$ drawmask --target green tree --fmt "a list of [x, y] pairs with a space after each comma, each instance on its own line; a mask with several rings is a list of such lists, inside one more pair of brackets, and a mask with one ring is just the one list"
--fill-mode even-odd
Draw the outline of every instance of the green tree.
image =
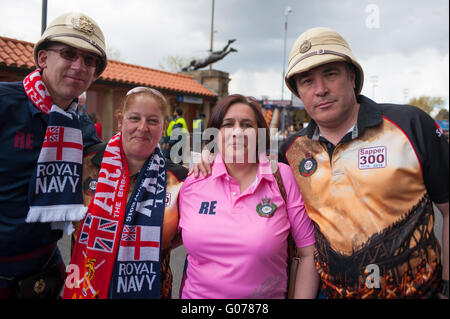
[[421, 108], [424, 111], [429, 114], [434, 108], [435, 107], [439, 106], [444, 104], [444, 100], [440, 97], [422, 96], [416, 98], [416, 97], [411, 99], [408, 104]]
[[159, 66], [160, 69], [172, 72], [181, 72], [181, 68], [188, 66], [193, 58], [185, 58], [178, 56], [168, 56], [163, 58], [163, 62], [161, 63], [160, 61]]
[[445, 109], [441, 109], [437, 115], [436, 114], [435, 120], [448, 121], [449, 121], [449, 111]]

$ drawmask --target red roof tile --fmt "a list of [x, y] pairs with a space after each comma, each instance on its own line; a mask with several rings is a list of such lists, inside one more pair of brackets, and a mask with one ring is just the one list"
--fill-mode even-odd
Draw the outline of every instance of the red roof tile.
[[33, 49], [34, 44], [32, 43], [4, 37], [0, 37], [0, 66], [17, 67], [22, 68], [26, 68], [30, 69], [34, 67], [34, 60], [32, 55]]
[[[108, 60], [108, 64], [106, 69], [101, 76], [99, 80], [109, 81], [115, 83], [129, 84], [135, 86], [147, 86], [163, 90], [171, 91], [196, 95], [212, 97], [217, 97], [216, 93], [195, 81], [193, 77], [187, 75], [162, 71], [154, 69], [112, 60]], [[0, 66], [26, 68], [30, 69], [34, 68], [33, 49], [34, 44], [32, 43], [0, 36]]]

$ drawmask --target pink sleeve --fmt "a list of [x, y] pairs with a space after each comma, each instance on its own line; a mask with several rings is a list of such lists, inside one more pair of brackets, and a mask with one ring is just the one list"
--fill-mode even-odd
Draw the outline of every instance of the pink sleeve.
[[305, 208], [303, 199], [295, 180], [295, 178], [289, 166], [282, 163], [278, 163], [284, 186], [286, 190], [286, 197], [287, 195], [286, 203], [288, 216], [291, 226], [291, 233], [298, 248], [309, 246], [315, 243], [315, 236], [314, 225], [307, 213]]

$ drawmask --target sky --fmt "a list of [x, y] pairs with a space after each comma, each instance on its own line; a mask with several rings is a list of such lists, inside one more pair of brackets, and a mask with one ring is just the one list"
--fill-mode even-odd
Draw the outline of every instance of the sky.
[[[365, 81], [362, 93], [378, 102], [395, 103], [406, 103], [409, 99], [423, 95], [440, 96], [446, 101], [444, 107], [448, 109], [449, 93], [449, 0], [318, 0], [314, 1], [298, 0], [215, 0], [214, 21], [214, 50], [221, 50], [229, 39], [237, 39], [232, 45], [238, 52], [231, 53], [214, 65], [214, 69], [230, 73], [229, 93], [240, 93], [258, 98], [281, 99], [282, 89], [283, 60], [287, 61], [292, 46], [299, 35], [310, 27], [325, 26], [336, 30], [346, 39], [365, 73]], [[80, 0], [74, 1], [48, 0], [48, 23], [60, 14], [70, 11], [80, 11], [94, 19], [101, 27], [105, 35], [108, 51], [118, 60], [129, 63], [157, 69], [167, 65], [165, 58], [170, 56], [182, 58], [188, 61], [193, 58], [205, 58], [210, 50], [212, 0]], [[42, 0], [0, 0], [0, 35], [27, 41], [35, 42], [40, 38]], [[286, 100], [292, 96], [285, 86], [283, 95]], [[285, 25], [287, 19], [286, 50], [284, 45]], [[285, 17], [286, 7], [291, 7], [292, 11]]]

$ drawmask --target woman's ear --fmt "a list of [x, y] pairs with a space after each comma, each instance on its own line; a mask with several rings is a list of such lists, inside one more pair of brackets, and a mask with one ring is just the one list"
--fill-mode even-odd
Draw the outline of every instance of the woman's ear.
[[122, 115], [118, 115], [117, 118], [118, 123], [117, 126], [118, 131], [122, 131], [122, 125], [123, 117]]

